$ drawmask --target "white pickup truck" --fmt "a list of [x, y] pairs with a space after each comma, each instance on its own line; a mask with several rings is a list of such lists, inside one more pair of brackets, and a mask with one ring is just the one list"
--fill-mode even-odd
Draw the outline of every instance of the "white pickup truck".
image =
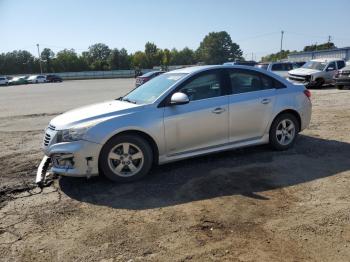
[[333, 82], [333, 78], [339, 69], [345, 67], [345, 61], [340, 59], [315, 59], [310, 61], [306, 63], [300, 68], [295, 69], [288, 72], [288, 80], [292, 82], [297, 83], [303, 84], [307, 87], [321, 87], [325, 84], [330, 84]]

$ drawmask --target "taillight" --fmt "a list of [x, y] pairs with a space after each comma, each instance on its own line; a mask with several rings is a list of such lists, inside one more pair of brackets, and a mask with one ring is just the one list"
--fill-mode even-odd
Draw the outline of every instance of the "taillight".
[[304, 93], [308, 99], [311, 99], [311, 92], [310, 91], [306, 89], [305, 91], [304, 89]]

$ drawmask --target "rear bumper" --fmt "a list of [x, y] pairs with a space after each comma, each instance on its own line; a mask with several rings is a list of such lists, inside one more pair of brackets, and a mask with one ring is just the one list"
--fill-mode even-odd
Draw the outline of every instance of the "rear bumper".
[[312, 104], [310, 100], [308, 99], [306, 99], [304, 104], [303, 109], [301, 112], [300, 117], [301, 115], [301, 124], [300, 131], [302, 131], [308, 127], [311, 121], [312, 109]]

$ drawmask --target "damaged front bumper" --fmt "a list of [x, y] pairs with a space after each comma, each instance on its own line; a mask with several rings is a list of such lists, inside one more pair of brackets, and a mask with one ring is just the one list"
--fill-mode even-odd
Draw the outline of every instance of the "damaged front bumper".
[[48, 174], [55, 174], [67, 176], [80, 177], [89, 177], [98, 175], [98, 156], [102, 146], [99, 144], [83, 140], [79, 141], [60, 143], [50, 145], [44, 149], [45, 155], [40, 164], [37, 172], [36, 183], [42, 183]]

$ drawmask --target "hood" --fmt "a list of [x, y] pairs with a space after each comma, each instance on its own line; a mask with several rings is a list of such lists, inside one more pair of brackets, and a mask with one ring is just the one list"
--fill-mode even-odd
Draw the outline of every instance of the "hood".
[[310, 75], [312, 74], [322, 72], [319, 70], [314, 69], [302, 68], [299, 68], [289, 71], [289, 74], [301, 75], [302, 76]]
[[114, 100], [105, 102], [86, 106], [69, 111], [58, 116], [51, 120], [50, 125], [54, 126], [58, 130], [66, 129], [71, 127], [77, 125], [87, 122], [105, 119], [105, 120], [121, 115], [132, 113], [134, 109], [142, 107], [142, 105], [133, 104], [131, 103], [118, 100]]

